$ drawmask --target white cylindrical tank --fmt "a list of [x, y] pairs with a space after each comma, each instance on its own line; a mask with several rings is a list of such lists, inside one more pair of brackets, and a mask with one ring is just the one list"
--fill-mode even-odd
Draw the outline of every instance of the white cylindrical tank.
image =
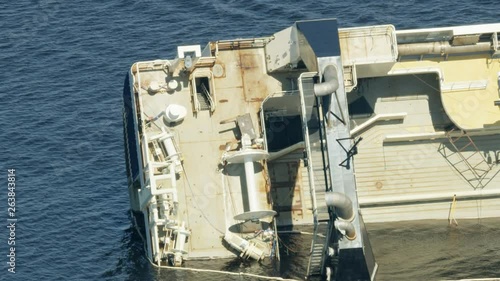
[[187, 114], [187, 111], [185, 107], [177, 104], [169, 104], [165, 110], [165, 119], [168, 123], [172, 123], [179, 122], [183, 120]]

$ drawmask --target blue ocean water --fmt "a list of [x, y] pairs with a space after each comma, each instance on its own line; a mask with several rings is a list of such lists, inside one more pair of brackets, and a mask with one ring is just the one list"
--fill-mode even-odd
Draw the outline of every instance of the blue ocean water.
[[[0, 208], [2, 213], [0, 223], [0, 280], [234, 280], [218, 275], [153, 269], [143, 257], [141, 240], [131, 226], [124, 161], [122, 130], [122, 87], [126, 72], [134, 61], [174, 57], [177, 44], [205, 44], [210, 40], [269, 35], [292, 24], [295, 20], [336, 17], [342, 27], [361, 25], [394, 24], [398, 29], [496, 22], [499, 14], [496, 1], [432, 1], [428, 0], [364, 1], [241, 1], [231, 0], [198, 1], [122, 0], [94, 1], [31, 0], [27, 1], [5, 1], [0, 4], [0, 118], [1, 122], [0, 141]], [[500, 220], [484, 220], [464, 223], [457, 228], [450, 228], [436, 223], [369, 225], [370, 235], [380, 266], [379, 280], [426, 280], [500, 276], [499, 252]], [[7, 184], [7, 169], [16, 169], [16, 274], [8, 273]], [[304, 275], [307, 238], [290, 238], [288, 244], [297, 251], [284, 258], [281, 275], [300, 279]], [[256, 264], [227, 261], [197, 262], [196, 267], [262, 273]]]

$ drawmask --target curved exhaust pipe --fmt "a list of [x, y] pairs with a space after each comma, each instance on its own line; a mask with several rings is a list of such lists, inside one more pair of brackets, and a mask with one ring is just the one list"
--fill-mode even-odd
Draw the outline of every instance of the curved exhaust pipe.
[[345, 237], [349, 240], [354, 240], [356, 237], [356, 233], [354, 225], [350, 222], [346, 221], [342, 221], [336, 220], [334, 223], [335, 228], [345, 235]]
[[327, 192], [325, 195], [326, 206], [333, 207], [336, 209], [336, 213], [338, 217], [344, 220], [348, 221], [352, 221], [354, 218], [354, 213], [353, 209], [352, 202], [345, 194], [336, 192]]
[[334, 65], [327, 65], [323, 70], [323, 72], [324, 82], [320, 83], [314, 85], [314, 94], [317, 96], [323, 96], [333, 94], [339, 87], [339, 85], [337, 69]]

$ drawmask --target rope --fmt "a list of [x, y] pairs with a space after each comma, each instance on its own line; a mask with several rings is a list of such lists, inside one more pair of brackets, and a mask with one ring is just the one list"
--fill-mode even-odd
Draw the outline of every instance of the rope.
[[297, 253], [299, 252], [298, 250], [294, 250], [292, 249], [284, 243], [282, 239], [278, 236], [277, 235], [279, 242], [280, 240], [280, 245], [283, 245], [287, 250], [287, 254], [289, 250], [291, 252], [293, 253]]
[[[221, 234], [225, 234], [225, 232], [224, 232], [219, 229], [214, 225], [212, 223], [206, 216], [205, 214], [205, 210], [201, 210], [195, 203], [194, 207], [198, 210], [199, 210], [204, 219], [206, 220], [211, 227]], [[185, 179], [188, 185], [189, 189], [193, 195], [194, 197], [195, 193], [193, 191], [193, 190], [189, 181], [189, 178], [187, 174], [185, 169], [184, 164], [181, 164], [183, 172], [185, 176]]]
[[448, 218], [450, 226], [453, 223], [458, 226], [458, 222], [456, 220], [454, 215], [456, 207], [456, 195], [454, 195], [452, 201], [452, 203], [450, 205], [449, 217]]
[[[185, 271], [200, 272], [215, 273], [235, 276], [246, 277], [250, 277], [262, 279], [267, 280], [293, 281], [300, 281], [296, 279], [288, 279], [280, 277], [275, 277], [265, 276], [254, 274], [241, 272], [235, 273], [237, 272], [222, 271], [218, 270], [204, 269], [195, 268], [175, 267], [155, 264], [149, 257], [147, 254], [146, 258], [153, 266], [166, 269], [178, 270]], [[132, 211], [130, 211], [132, 217], [134, 222], [134, 227], [140, 237], [142, 241], [144, 246], [143, 248], [145, 252], [147, 252], [146, 247], [146, 243], [145, 239], [141, 233], [137, 223], [137, 221]]]
[[154, 125], [159, 129], [161, 130], [161, 127], [156, 124], [155, 122], [158, 118], [158, 116], [154, 117], [150, 117], [149, 115], [144, 112], [142, 112], [147, 118], [146, 122], [145, 120], [145, 125], [148, 125], [152, 123]]
[[419, 80], [424, 84], [426, 85], [437, 92], [438, 93], [440, 93], [440, 89], [438, 89], [426, 82], [422, 79], [416, 75], [414, 74], [411, 75], [413, 76]]
[[[223, 190], [229, 194], [231, 207], [233, 215], [234, 214], [236, 214], [236, 205], [234, 201], [234, 198], [232, 194], [229, 186], [229, 182], [227, 182], [227, 179], [222, 172], [222, 168], [219, 172], [220, 172], [222, 179]], [[235, 223], [235, 221], [236, 220], [232, 219], [232, 223]]]

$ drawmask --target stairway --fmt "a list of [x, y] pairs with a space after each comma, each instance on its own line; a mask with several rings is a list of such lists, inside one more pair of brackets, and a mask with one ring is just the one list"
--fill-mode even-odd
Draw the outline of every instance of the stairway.
[[204, 84], [201, 84], [201, 91], [196, 93], [200, 111], [207, 110], [211, 110], [211, 106], [210, 101], [209, 99], [210, 95], [209, 91], [207, 89]]

